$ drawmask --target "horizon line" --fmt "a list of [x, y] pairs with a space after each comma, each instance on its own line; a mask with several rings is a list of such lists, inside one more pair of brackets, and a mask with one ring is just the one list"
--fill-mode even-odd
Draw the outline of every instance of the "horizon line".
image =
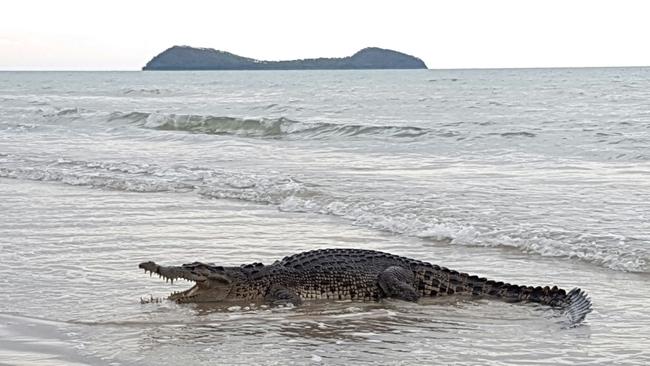
[[648, 68], [650, 65], [629, 65], [619, 66], [536, 66], [492, 67], [447, 67], [437, 68], [415, 69], [336, 69], [322, 70], [316, 69], [312, 70], [308, 69], [286, 70], [267, 70], [263, 69], [259, 70], [155, 70], [129, 69], [42, 69], [38, 68], [34, 69], [0, 69], [0, 72], [155, 72], [232, 72], [251, 71], [255, 72], [292, 71], [304, 72], [323, 71], [345, 71], [349, 72], [356, 71], [412, 71], [425, 70], [429, 71], [478, 70], [516, 70], [539, 69], [585, 69], [608, 68]]

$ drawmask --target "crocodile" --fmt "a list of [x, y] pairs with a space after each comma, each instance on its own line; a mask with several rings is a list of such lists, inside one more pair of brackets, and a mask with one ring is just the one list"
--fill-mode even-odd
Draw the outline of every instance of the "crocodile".
[[567, 291], [556, 286], [535, 287], [514, 285], [460, 272], [422, 261], [378, 251], [359, 249], [319, 249], [288, 256], [270, 265], [255, 263], [232, 267], [219, 266], [209, 263], [195, 262], [178, 266], [162, 266], [150, 261], [138, 265], [145, 273], [156, 274], [168, 281], [184, 279], [195, 283], [189, 290], [172, 293], [168, 298], [178, 303], [219, 302], [231, 300], [261, 302], [273, 305], [288, 304], [298, 305], [307, 300], [329, 299], [334, 300], [375, 301], [385, 298], [392, 298], [414, 302], [423, 297], [441, 297], [455, 294], [499, 299], [511, 302], [534, 302], [563, 310], [570, 323], [576, 324], [582, 321], [591, 310], [591, 301], [584, 291], [578, 288]]

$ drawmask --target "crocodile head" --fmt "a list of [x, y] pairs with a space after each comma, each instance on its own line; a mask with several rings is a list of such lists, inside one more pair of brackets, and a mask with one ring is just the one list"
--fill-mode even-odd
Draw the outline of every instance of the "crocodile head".
[[232, 268], [217, 266], [196, 262], [179, 266], [161, 266], [151, 261], [139, 264], [139, 268], [144, 269], [145, 273], [156, 274], [160, 277], [172, 282], [181, 278], [195, 283], [190, 289], [184, 291], [171, 293], [169, 299], [178, 303], [197, 302], [211, 302], [222, 301], [228, 298], [235, 284], [240, 280], [241, 274], [238, 268]]

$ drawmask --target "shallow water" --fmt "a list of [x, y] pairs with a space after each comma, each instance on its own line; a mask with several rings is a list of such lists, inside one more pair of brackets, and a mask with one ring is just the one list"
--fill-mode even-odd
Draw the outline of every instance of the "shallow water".
[[[63, 364], [236, 364], [459, 363], [490, 364], [648, 364], [650, 317], [644, 309], [649, 293], [650, 144], [649, 69], [587, 69], [581, 70], [127, 73], [0, 73], [0, 281], [7, 290], [0, 297], [0, 363]], [[594, 311], [580, 328], [567, 328], [557, 313], [539, 306], [455, 298], [413, 304], [396, 301], [378, 303], [313, 303], [297, 308], [265, 308], [247, 304], [207, 307], [164, 302], [140, 304], [140, 298], [157, 297], [188, 287], [187, 283], [168, 284], [141, 274], [136, 264], [146, 260], [175, 264], [200, 260], [233, 265], [257, 261], [268, 263], [295, 252], [326, 247], [354, 247], [382, 250], [509, 282], [583, 288], [593, 297]]]

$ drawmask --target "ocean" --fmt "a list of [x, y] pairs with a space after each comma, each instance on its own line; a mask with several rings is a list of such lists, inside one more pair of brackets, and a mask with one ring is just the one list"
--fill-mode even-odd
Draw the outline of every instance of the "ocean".
[[[0, 72], [0, 284], [0, 364], [69, 365], [254, 364], [258, 365], [349, 364], [474, 364], [479, 365], [572, 364], [650, 364], [650, 151], [650, 68], [590, 68], [578, 69], [351, 71], [113, 72]], [[200, 305], [139, 301], [189, 287], [185, 282], [171, 284], [144, 276], [137, 263], [150, 260], [171, 265], [199, 261], [230, 265], [257, 262], [269, 263], [300, 251], [332, 247], [382, 250], [510, 283], [582, 288], [591, 296], [594, 310], [579, 327], [567, 327], [556, 310], [530, 304], [512, 304], [486, 299], [454, 298], [407, 303], [401, 301], [308, 303], [299, 307]]]

